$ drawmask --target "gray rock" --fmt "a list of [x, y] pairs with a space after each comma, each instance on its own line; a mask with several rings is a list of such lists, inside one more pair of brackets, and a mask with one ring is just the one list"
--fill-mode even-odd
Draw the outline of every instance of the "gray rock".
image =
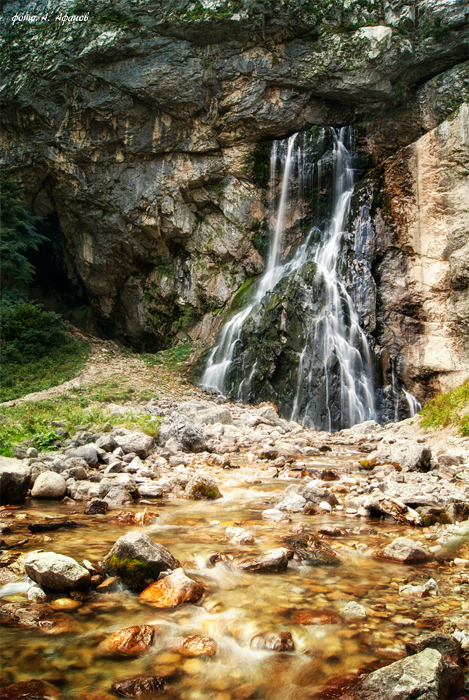
[[181, 566], [166, 548], [159, 544], [155, 543], [145, 534], [138, 532], [130, 532], [119, 538], [105, 558], [102, 563], [103, 568], [108, 572], [118, 577], [132, 590], [139, 592], [147, 586], [150, 579], [156, 580], [161, 572], [175, 569]]
[[66, 492], [66, 481], [62, 475], [52, 471], [45, 471], [38, 476], [34, 483], [31, 494], [33, 498], [44, 498], [59, 499], [63, 498]]
[[125, 435], [115, 435], [115, 440], [118, 446], [121, 447], [124, 453], [134, 453], [140, 457], [144, 458], [153, 452], [155, 445], [154, 439], [142, 432], [131, 432]]
[[129, 488], [124, 485], [112, 485], [107, 491], [104, 499], [108, 504], [109, 508], [114, 509], [118, 509], [125, 505], [132, 503], [133, 499], [133, 491], [131, 492]]
[[435, 649], [440, 652], [445, 659], [454, 663], [462, 667], [461, 645], [459, 641], [452, 635], [439, 631], [428, 634], [424, 634], [414, 638], [406, 643], [406, 650], [408, 655], [414, 655], [422, 651], [427, 648]]
[[334, 493], [330, 489], [324, 488], [319, 487], [314, 485], [308, 485], [300, 492], [306, 500], [318, 506], [320, 502], [324, 501], [328, 503], [332, 506], [336, 506], [338, 504], [338, 500]]
[[284, 497], [282, 501], [275, 506], [275, 508], [281, 511], [294, 512], [299, 512], [303, 510], [307, 502], [305, 498], [299, 494], [293, 493], [289, 493]]
[[109, 504], [105, 500], [96, 498], [92, 498], [86, 505], [84, 512], [85, 514], [90, 515], [105, 514], [109, 508]]
[[260, 417], [265, 419], [275, 425], [280, 423], [279, 415], [272, 405], [264, 405], [266, 406], [261, 406], [257, 408], [257, 413]]
[[424, 563], [430, 560], [430, 554], [418, 544], [409, 538], [403, 537], [399, 537], [376, 554], [377, 557], [397, 561], [406, 564], [415, 564]]
[[242, 561], [235, 565], [235, 568], [240, 570], [254, 572], [280, 572], [285, 571], [288, 565], [288, 550], [284, 548], [279, 548], [267, 551], [264, 555], [256, 558], [250, 558]]
[[26, 452], [28, 457], [31, 458], [37, 458], [39, 453], [37, 449], [33, 447], [31, 447], [26, 450]]
[[160, 428], [158, 439], [160, 445], [165, 446], [170, 442], [176, 447], [175, 451], [200, 452], [207, 450], [207, 445], [204, 436], [192, 421], [188, 417], [178, 413], [173, 413], [172, 415], [165, 418]]
[[32, 552], [25, 558], [25, 570], [30, 578], [44, 588], [54, 590], [70, 590], [86, 588], [90, 585], [90, 576], [89, 572], [72, 558], [52, 552]]
[[393, 663], [370, 674], [355, 691], [352, 697], [365, 700], [411, 700], [415, 698], [422, 700], [442, 700], [458, 695], [462, 687], [462, 670], [454, 664], [445, 660], [439, 651], [427, 647], [424, 651]]
[[81, 466], [76, 466], [78, 467], [72, 467], [68, 469], [68, 473], [69, 477], [74, 478], [76, 481], [85, 480], [88, 478], [88, 474], [86, 469], [85, 468]]
[[376, 459], [377, 463], [383, 463], [388, 462], [400, 465], [405, 471], [418, 471], [427, 472], [431, 467], [431, 452], [430, 448], [416, 442], [407, 440], [393, 444], [382, 446], [377, 450], [369, 454], [368, 461]]
[[0, 456], [0, 504], [7, 504], [18, 503], [24, 501], [30, 485], [31, 469], [27, 464], [17, 459]]
[[140, 498], [162, 498], [164, 493], [164, 488], [158, 483], [153, 481], [150, 481], [139, 484], [137, 488]]
[[213, 500], [223, 497], [216, 483], [209, 475], [202, 473], [196, 473], [186, 485], [185, 490], [186, 495], [193, 499]]
[[109, 433], [105, 433], [98, 438], [95, 443], [97, 447], [106, 451], [107, 452], [111, 452], [118, 446], [113, 436]]
[[69, 453], [69, 457], [78, 457], [83, 459], [88, 465], [93, 467], [98, 465], [98, 452], [95, 445], [91, 444], [87, 444], [81, 446], [74, 449]]

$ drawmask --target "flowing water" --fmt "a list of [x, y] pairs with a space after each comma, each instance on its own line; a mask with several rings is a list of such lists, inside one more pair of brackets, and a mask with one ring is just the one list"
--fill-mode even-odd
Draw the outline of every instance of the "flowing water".
[[[373, 369], [368, 343], [347, 287], [348, 274], [347, 265], [346, 228], [355, 181], [353, 134], [351, 127], [338, 130], [321, 130], [319, 142], [332, 142], [316, 159], [311, 159], [311, 140], [304, 134], [295, 134], [286, 141], [272, 143], [270, 194], [271, 208], [275, 207], [278, 171], [282, 172], [277, 214], [265, 271], [246, 305], [225, 322], [215, 347], [211, 351], [200, 384], [239, 400], [272, 399], [279, 405], [282, 415], [321, 429], [336, 430], [375, 417]], [[304, 207], [304, 193], [313, 185], [318, 197], [317, 220], [312, 222], [295, 252], [283, 259], [285, 222], [294, 209]], [[326, 212], [321, 205], [321, 195], [328, 193]]]
[[[201, 603], [170, 610], [153, 609], [124, 589], [108, 594], [91, 593], [76, 611], [64, 614], [70, 621], [70, 630], [57, 637], [21, 629], [1, 628], [3, 679], [16, 682], [40, 677], [62, 687], [65, 697], [77, 700], [88, 692], [108, 691], [114, 681], [140, 674], [164, 676], [169, 688], [160, 697], [184, 700], [307, 700], [327, 681], [370, 665], [389, 663], [404, 653], [404, 642], [461, 609], [461, 600], [442, 579], [449, 576], [442, 566], [430, 570], [377, 561], [369, 556], [370, 549], [410, 531], [392, 522], [353, 520], [337, 513], [322, 516], [293, 514], [291, 524], [274, 524], [261, 519], [261, 511], [277, 502], [287, 483], [276, 479], [262, 479], [258, 484], [245, 484], [247, 472], [243, 466], [238, 470], [218, 474], [223, 498], [214, 502], [197, 502], [174, 498], [152, 509], [159, 513], [156, 523], [142, 529], [156, 542], [163, 544], [182, 562], [187, 575], [202, 582], [209, 590]], [[285, 573], [247, 573], [234, 570], [231, 561], [209, 566], [206, 559], [212, 552], [228, 552], [237, 560], [283, 545], [282, 535], [301, 521], [313, 533], [322, 525], [337, 525], [346, 531], [343, 537], [326, 540], [344, 559], [340, 566], [305, 566], [291, 561]], [[78, 530], [50, 532], [52, 541], [44, 541], [44, 535], [33, 536], [24, 551], [41, 548], [99, 563], [119, 536], [137, 528], [118, 524], [112, 515], [89, 517], [69, 506], [35, 502], [7, 521], [15, 527], [47, 514], [66, 514], [82, 525]], [[126, 626], [155, 623], [162, 631], [151, 650], [140, 658], [101, 658], [96, 647], [106, 636]], [[172, 638], [194, 634], [215, 638], [219, 649], [214, 657], [184, 658], [170, 648]], [[441, 597], [407, 600], [398, 595], [398, 585], [411, 580], [424, 582], [434, 575], [445, 593]], [[303, 610], [332, 610], [343, 618], [336, 624], [298, 624], [294, 615]], [[295, 645], [295, 651], [279, 652], [263, 648], [260, 642], [268, 632], [290, 631]], [[345, 453], [336, 457], [316, 457], [315, 466], [343, 469], [343, 479], [353, 479], [350, 469], [353, 457]], [[245, 526], [255, 537], [254, 545], [230, 545], [225, 535], [226, 526]], [[25, 601], [24, 587], [9, 584], [0, 591], [4, 601]], [[366, 617], [347, 616], [343, 608], [353, 600], [366, 608]], [[376, 530], [360, 532], [351, 530], [363, 524]]]

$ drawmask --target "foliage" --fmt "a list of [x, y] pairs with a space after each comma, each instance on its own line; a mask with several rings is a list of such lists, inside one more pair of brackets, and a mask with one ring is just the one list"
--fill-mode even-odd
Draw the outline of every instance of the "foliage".
[[[432, 428], [436, 429], [445, 427], [449, 425], [458, 425], [460, 434], [469, 436], [469, 413], [467, 412], [469, 408], [469, 379], [455, 389], [445, 394], [440, 394], [429, 401], [420, 412], [422, 426], [427, 429]], [[460, 415], [463, 410], [464, 416]]]
[[[102, 431], [105, 423], [130, 429], [138, 429], [153, 437], [157, 437], [159, 426], [159, 419], [146, 414], [136, 414], [130, 409], [122, 415], [109, 415], [102, 404], [98, 404], [92, 397], [96, 396], [109, 402], [121, 403], [130, 396], [134, 400], [155, 397], [154, 393], [149, 391], [139, 392], [123, 385], [113, 388], [106, 382], [91, 386], [87, 397], [80, 390], [79, 395], [66, 394], [56, 398], [39, 401], [25, 401], [15, 406], [2, 406], [1, 411], [3, 416], [0, 433], [0, 455], [13, 456], [12, 445], [27, 441], [39, 450], [47, 451], [55, 448], [54, 443], [60, 438], [51, 425], [51, 421], [61, 420], [66, 431], [71, 434], [84, 427], [93, 432]], [[108, 390], [113, 389], [114, 393]]]
[[82, 367], [89, 353], [88, 342], [75, 340], [66, 334], [67, 326], [60, 316], [53, 312], [42, 311], [41, 307], [30, 302], [19, 296], [15, 299], [13, 295], [4, 294], [1, 304], [0, 324], [2, 340], [0, 352], [1, 364], [1, 379], [0, 398], [5, 401], [10, 400], [34, 391], [39, 391], [61, 383], [76, 376]]
[[191, 342], [186, 343], [182, 343], [167, 350], [154, 354], [145, 353], [139, 356], [145, 363], [151, 366], [160, 365], [164, 365], [169, 369], [177, 369], [181, 363], [187, 360], [191, 352]]
[[23, 253], [29, 249], [37, 250], [40, 243], [46, 240], [46, 237], [38, 233], [35, 225], [40, 219], [27, 211], [22, 202], [23, 198], [23, 191], [21, 187], [7, 171], [0, 173], [1, 228], [0, 261], [2, 272], [2, 286], [9, 288], [30, 283], [34, 275], [34, 268]]

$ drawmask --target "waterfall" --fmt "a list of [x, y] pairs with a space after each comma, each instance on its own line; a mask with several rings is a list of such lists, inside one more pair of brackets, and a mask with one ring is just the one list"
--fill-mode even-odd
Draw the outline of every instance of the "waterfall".
[[[215, 347], [211, 350], [201, 381], [201, 385], [242, 401], [274, 400], [283, 415], [320, 429], [335, 430], [375, 417], [372, 362], [366, 336], [359, 323], [359, 319], [347, 287], [349, 272], [347, 261], [346, 228], [355, 181], [352, 128], [321, 130], [315, 142], [306, 134], [295, 134], [286, 141], [273, 143], [271, 156], [270, 203], [273, 208], [278, 199], [276, 220], [272, 230], [272, 241], [264, 273], [258, 281], [249, 302], [224, 324]], [[315, 214], [295, 252], [282, 257], [287, 218], [295, 208], [304, 207], [305, 193], [309, 194], [310, 203]], [[280, 178], [280, 197], [275, 195]]]

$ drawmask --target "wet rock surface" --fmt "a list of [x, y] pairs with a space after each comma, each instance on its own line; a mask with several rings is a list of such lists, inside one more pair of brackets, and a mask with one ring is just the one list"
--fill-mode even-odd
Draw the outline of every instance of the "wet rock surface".
[[145, 589], [140, 595], [141, 600], [156, 607], [163, 608], [172, 608], [177, 607], [186, 603], [194, 603], [198, 602], [205, 592], [204, 586], [198, 582], [191, 579], [185, 575], [182, 568], [178, 568], [168, 575], [159, 581], [153, 583]]
[[72, 558], [52, 552], [33, 552], [26, 557], [25, 562], [25, 570], [30, 578], [44, 588], [54, 590], [70, 590], [74, 589], [87, 588], [90, 582], [90, 576], [89, 572]]

